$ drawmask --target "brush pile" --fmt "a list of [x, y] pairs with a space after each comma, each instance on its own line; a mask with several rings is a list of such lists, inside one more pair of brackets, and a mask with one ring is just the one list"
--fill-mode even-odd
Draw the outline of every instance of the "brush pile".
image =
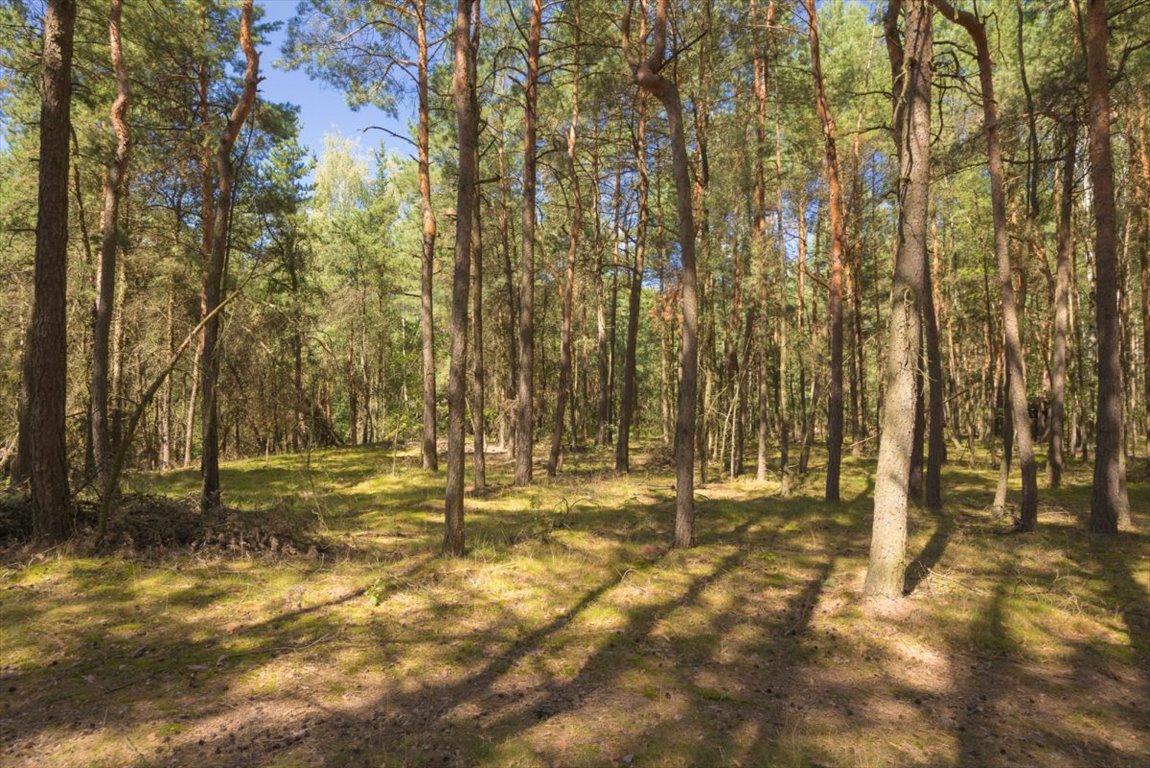
[[[263, 510], [241, 510], [221, 506], [202, 513], [194, 500], [142, 494], [126, 494], [112, 509], [103, 543], [106, 548], [139, 552], [152, 552], [160, 550], [217, 551], [242, 555], [259, 554], [317, 557], [325, 550], [324, 544], [314, 533], [314, 522], [310, 517], [282, 508]], [[0, 543], [13, 544], [29, 541], [32, 533], [32, 516], [30, 500], [27, 496], [0, 494]], [[79, 500], [73, 503], [74, 527], [78, 542], [96, 544], [99, 505], [91, 501]]]

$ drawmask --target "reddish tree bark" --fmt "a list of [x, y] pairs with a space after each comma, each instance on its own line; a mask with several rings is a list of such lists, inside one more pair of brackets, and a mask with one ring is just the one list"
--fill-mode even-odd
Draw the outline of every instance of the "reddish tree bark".
[[840, 480], [842, 447], [844, 426], [843, 395], [843, 326], [842, 307], [844, 227], [842, 191], [836, 145], [837, 128], [829, 106], [822, 74], [817, 15], [815, 0], [805, 0], [809, 22], [809, 40], [817, 111], [823, 127], [824, 139], [824, 160], [827, 175], [831, 233], [831, 270], [828, 307], [828, 321], [830, 333], [830, 365], [828, 393], [828, 428], [827, 437], [828, 459], [825, 489], [825, 500], [836, 504], [840, 499]]

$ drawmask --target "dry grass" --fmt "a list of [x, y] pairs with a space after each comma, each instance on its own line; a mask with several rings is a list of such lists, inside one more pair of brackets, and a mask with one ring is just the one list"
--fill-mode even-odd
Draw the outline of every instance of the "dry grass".
[[[1090, 477], [1079, 468], [1061, 493], [1044, 492], [1040, 534], [1007, 537], [983, 509], [994, 491], [991, 473], [954, 466], [945, 476], [949, 499], [944, 516], [914, 512], [910, 597], [896, 605], [867, 604], [860, 597], [869, 532], [871, 462], [848, 466], [842, 506], [828, 509], [817, 498], [822, 479], [814, 478], [790, 499], [777, 498], [777, 487], [739, 479], [700, 490], [699, 546], [686, 552], [667, 549], [672, 518], [671, 478], [664, 468], [619, 478], [604, 470], [606, 455], [579, 454], [568, 460], [565, 477], [524, 490], [507, 487], [509, 468], [492, 455], [496, 490], [468, 503], [469, 556], [451, 561], [435, 557], [441, 534], [442, 477], [420, 472], [410, 456], [362, 449], [235, 463], [224, 470], [227, 502], [313, 516], [335, 555], [324, 558], [171, 554], [138, 559], [8, 550], [0, 564], [0, 764], [7, 766], [394, 766], [413, 765], [1144, 766], [1150, 763], [1150, 540], [1144, 533], [1099, 539], [1083, 533]], [[137, 478], [139, 487], [180, 496], [195, 489], [194, 472]], [[1150, 489], [1138, 482], [1130, 488], [1136, 523], [1147, 530]]]

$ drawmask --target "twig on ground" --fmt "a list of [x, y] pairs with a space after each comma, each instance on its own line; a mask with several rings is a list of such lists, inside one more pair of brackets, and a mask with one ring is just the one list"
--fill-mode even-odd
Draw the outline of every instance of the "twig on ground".
[[962, 587], [976, 594], [984, 596], [990, 594], [985, 591], [977, 587], [973, 587], [958, 580], [947, 576], [933, 569], [925, 568], [927, 580], [937, 577], [942, 580]]
[[333, 633], [328, 633], [308, 643], [302, 645], [288, 646], [281, 646], [263, 649], [253, 649], [253, 650], [221, 655], [218, 659], [215, 666], [218, 668], [225, 662], [234, 659], [243, 657], [270, 653], [274, 654], [282, 652], [294, 652], [308, 649], [328, 640], [333, 637]]

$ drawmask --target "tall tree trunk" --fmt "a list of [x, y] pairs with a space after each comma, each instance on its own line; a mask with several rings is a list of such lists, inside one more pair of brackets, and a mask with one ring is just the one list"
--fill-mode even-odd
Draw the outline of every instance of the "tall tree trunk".
[[217, 352], [221, 316], [214, 312], [221, 300], [230, 225], [235, 171], [232, 153], [236, 141], [255, 100], [259, 78], [259, 55], [252, 40], [253, 22], [253, 0], [244, 0], [241, 13], [240, 44], [245, 56], [244, 86], [240, 98], [229, 116], [227, 125], [221, 137], [216, 157], [217, 191], [212, 220], [211, 254], [205, 269], [201, 302], [202, 317], [209, 319], [204, 326], [201, 346], [200, 365], [202, 401], [201, 416], [202, 447], [201, 458], [202, 484], [200, 502], [201, 509], [206, 510], [221, 504], [219, 463], [217, 382], [219, 374], [219, 358]]
[[1144, 93], [1139, 91], [1137, 97], [1137, 122], [1132, 143], [1136, 146], [1136, 154], [1139, 179], [1135, 185], [1136, 199], [1140, 201], [1139, 231], [1139, 281], [1141, 302], [1143, 377], [1143, 403], [1145, 411], [1144, 434], [1148, 452], [1150, 452], [1150, 151], [1147, 146], [1147, 131], [1146, 127], [1147, 113]]
[[938, 320], [934, 297], [935, 288], [930, 269], [924, 266], [923, 273], [924, 279], [923, 294], [924, 336], [927, 365], [929, 408], [928, 455], [925, 479], [925, 503], [929, 509], [938, 510], [942, 508], [941, 468], [946, 455], [944, 432], [944, 394]]
[[560, 368], [553, 432], [547, 470], [548, 476], [554, 476], [558, 470], [563, 433], [565, 412], [572, 375], [572, 324], [574, 289], [580, 230], [582, 226], [582, 201], [577, 167], [576, 144], [579, 113], [579, 74], [580, 18], [578, 0], [573, 1], [573, 45], [572, 114], [567, 137], [567, 159], [573, 202], [569, 227], [569, 245], [565, 270], [562, 304]]
[[618, 367], [618, 317], [620, 254], [625, 248], [625, 234], [623, 224], [624, 213], [623, 208], [622, 169], [620, 165], [616, 170], [613, 192], [613, 211], [612, 226], [613, 238], [610, 301], [608, 327], [609, 331], [608, 350], [608, 407], [607, 420], [608, 426], [606, 438], [607, 442], [611, 441], [610, 426], [615, 420]]
[[[924, 443], [926, 423], [925, 414], [924, 378], [920, 359], [915, 375], [914, 433], [912, 440], [912, 448], [908, 481], [908, 497], [917, 503], [921, 503], [923, 499], [924, 485], [924, 469], [925, 447]], [[920, 352], [923, 348], [922, 341], [920, 337]], [[925, 301], [920, 294], [920, 300]]]
[[659, 253], [659, 292], [658, 296], [659, 336], [661, 443], [665, 447], [671, 446], [674, 429], [673, 398], [669, 357], [671, 344], [671, 326], [673, 319], [669, 314], [664, 303], [668, 295], [667, 280], [668, 260], [665, 253]]
[[109, 19], [110, 54], [117, 92], [110, 111], [111, 123], [117, 138], [113, 157], [107, 168], [104, 184], [104, 201], [101, 216], [101, 239], [96, 278], [96, 299], [93, 311], [93, 345], [90, 390], [92, 443], [97, 488], [107, 488], [112, 457], [112, 443], [109, 426], [108, 400], [110, 335], [115, 296], [116, 258], [119, 232], [118, 225], [120, 202], [126, 188], [126, 176], [130, 153], [131, 139], [126, 120], [130, 102], [130, 84], [124, 59], [121, 38], [122, 0], [111, 0]]
[[[474, 160], [476, 184], [472, 209], [473, 223], [470, 247], [471, 253], [473, 282], [472, 286], [473, 340], [472, 358], [473, 366], [473, 390], [472, 403], [474, 490], [478, 493], [486, 492], [486, 429], [485, 396], [486, 379], [484, 355], [483, 322], [483, 264], [481, 214], [481, 197], [478, 184], [479, 172], [479, 159], [477, 154]], [[471, 49], [469, 64], [471, 68], [469, 93], [472, 104], [472, 112], [477, 126], [476, 139], [478, 144], [478, 127], [480, 120], [480, 111], [477, 86], [478, 80], [477, 66], [480, 28], [478, 21], [480, 17], [480, 0], [473, 0], [473, 22], [471, 32]]]
[[533, 400], [534, 396], [534, 294], [535, 272], [534, 260], [536, 209], [536, 113], [542, 16], [542, 0], [532, 0], [527, 42], [527, 73], [525, 87], [522, 235], [523, 266], [520, 278], [520, 311], [519, 364], [515, 481], [515, 485], [528, 485], [532, 479], [534, 420]]
[[445, 495], [445, 529], [443, 553], [450, 556], [462, 555], [464, 548], [464, 423], [465, 417], [468, 309], [472, 230], [478, 185], [478, 119], [473, 98], [471, 24], [479, 24], [478, 13], [472, 21], [472, 0], [458, 0], [454, 30], [454, 60], [452, 84], [452, 98], [456, 115], [459, 164], [456, 206], [456, 233], [450, 325], [451, 353], [447, 391], [449, 415], [448, 425], [447, 472]]
[[825, 489], [825, 500], [830, 503], [840, 502], [841, 458], [844, 426], [843, 417], [843, 328], [842, 305], [844, 224], [842, 194], [836, 144], [836, 125], [830, 109], [822, 76], [817, 15], [815, 0], [805, 0], [809, 23], [809, 39], [817, 109], [823, 128], [825, 144], [824, 162], [826, 167], [830, 212], [831, 238], [831, 271], [829, 301], [827, 310], [830, 329], [830, 363], [828, 397], [828, 423], [827, 438], [828, 460]]
[[999, 400], [1002, 406], [1003, 418], [1002, 434], [1003, 442], [1003, 449], [1000, 459], [999, 473], [992, 508], [997, 515], [1005, 515], [1009, 483], [1010, 469], [1012, 464], [1013, 436], [1015, 424], [1008, 398], [1010, 373], [1008, 368], [1004, 367], [1003, 372], [1004, 379]]
[[421, 299], [420, 314], [423, 411], [421, 460], [423, 469], [434, 471], [438, 469], [433, 299], [434, 255], [437, 226], [432, 204], [429, 157], [430, 149], [429, 128], [430, 118], [428, 50], [426, 0], [418, 0], [415, 4], [416, 15], [418, 78], [417, 86], [419, 119], [417, 144], [422, 223], [421, 282]]
[[[166, 470], [172, 467], [173, 415], [173, 383], [170, 376], [165, 379], [163, 401], [161, 405], [160, 432], [160, 468]], [[175, 341], [174, 334], [174, 292], [169, 285], [166, 307], [165, 320], [165, 350], [169, 357], [173, 354]]]
[[697, 344], [698, 326], [695, 241], [690, 174], [680, 99], [676, 84], [659, 73], [665, 63], [668, 13], [668, 0], [659, 0], [656, 10], [652, 49], [649, 56], [634, 69], [635, 80], [639, 86], [660, 100], [667, 114], [677, 199], [683, 311], [680, 357], [680, 378], [675, 447], [676, 479], [676, 520], [674, 542], [676, 547], [690, 547], [694, 540], [694, 501], [693, 497], [698, 355]]
[[619, 409], [619, 423], [616, 441], [615, 469], [619, 472], [629, 472], [629, 447], [636, 403], [636, 380], [638, 329], [641, 300], [642, 280], [645, 267], [645, 253], [647, 229], [649, 182], [646, 161], [646, 100], [641, 94], [638, 99], [634, 152], [638, 175], [638, 218], [634, 254], [634, 261], [628, 295], [628, 318], [624, 352], [622, 394]]
[[44, 22], [41, 85], [39, 179], [32, 316], [29, 331], [24, 385], [27, 418], [22, 426], [28, 434], [33, 536], [40, 541], [56, 544], [71, 534], [66, 436], [67, 338], [67, 293], [68, 196], [70, 117], [73, 37], [76, 8], [74, 0], [47, 0]]
[[896, 23], [902, 0], [892, 0], [886, 15], [887, 43], [894, 83], [896, 144], [900, 163], [898, 237], [893, 278], [881, 437], [875, 482], [873, 527], [869, 563], [864, 589], [867, 595], [894, 598], [901, 596], [905, 577], [909, 467], [914, 428], [915, 376], [920, 361], [922, 272], [926, 267], [929, 206], [930, 156], [930, 85], [932, 58], [932, 11], [926, 0], [907, 0], [905, 46], [900, 42]]
[[976, 48], [983, 105], [984, 127], [987, 139], [995, 250], [1001, 299], [1009, 386], [1009, 403], [1014, 421], [1022, 484], [1019, 530], [1033, 531], [1037, 524], [1037, 480], [1031, 431], [1029, 425], [1026, 376], [1023, 361], [1021, 332], [1016, 304], [1007, 228], [1003, 163], [998, 137], [997, 106], [994, 94], [991, 57], [984, 24], [978, 17], [966, 11], [958, 11], [945, 0], [931, 0], [944, 16], [962, 26], [970, 36]]
[[[485, 383], [486, 379], [484, 362], [483, 339], [483, 260], [480, 203], [477, 199], [474, 206], [471, 245], [473, 347], [472, 352], [473, 381], [472, 402], [474, 489], [478, 494], [486, 490], [486, 456]], [[475, 115], [479, 115], [478, 104], [475, 104]]]
[[1051, 414], [1047, 469], [1047, 479], [1051, 489], [1060, 487], [1064, 460], [1063, 454], [1067, 360], [1067, 338], [1070, 316], [1071, 261], [1073, 239], [1072, 224], [1077, 146], [1077, 127], [1072, 117], [1071, 122], [1065, 129], [1065, 146], [1062, 170], [1062, 183], [1057, 234], [1057, 262], [1055, 279], [1053, 339], [1051, 346]]
[[[768, 56], [765, 43], [756, 35], [753, 69], [753, 85], [756, 105], [755, 166], [751, 239], [752, 243], [752, 258], [759, 271], [759, 309], [761, 321], [765, 323], [770, 314], [770, 272], [766, 239], [767, 223], [766, 184], [765, 169], [767, 113], [767, 68]], [[758, 357], [758, 405], [756, 478], [758, 482], [766, 482], [768, 471], [769, 368], [770, 349], [766, 332], [759, 334]], [[774, 26], [775, 0], [769, 0], [765, 15], [765, 25], [768, 30]], [[751, 1], [751, 19], [757, 18], [754, 0]], [[780, 295], [785, 295], [785, 291], [780, 290]]]
[[[359, 395], [360, 383], [355, 364], [354, 349], [354, 341], [356, 334], [356, 324], [353, 320], [348, 339], [346, 377], [347, 381], [349, 416], [349, 443], [353, 446], [357, 445], [359, 417]], [[359, 309], [359, 317], [366, 317], [366, 308], [362, 306]]]
[[780, 495], [787, 498], [793, 489], [789, 465], [789, 446], [791, 435], [791, 415], [788, 378], [789, 358], [788, 332], [789, 310], [788, 264], [784, 236], [784, 196], [782, 182], [782, 141], [780, 88], [776, 77], [775, 84], [775, 165], [776, 177], [779, 181], [777, 190], [775, 218], [776, 230], [776, 248], [779, 257], [780, 311], [776, 329], [779, 352], [779, 417], [780, 421], [779, 440]]
[[516, 286], [511, 254], [510, 231], [510, 181], [507, 169], [504, 148], [505, 133], [502, 114], [498, 112], [499, 119], [498, 130], [497, 157], [500, 177], [499, 184], [500, 206], [498, 220], [505, 286], [507, 293], [507, 352], [508, 376], [506, 380], [506, 393], [508, 420], [510, 424], [510, 443], [508, 453], [515, 456], [514, 446], [516, 431], [515, 423], [516, 403], [516, 391], [518, 378], [517, 337], [518, 318]]
[[1120, 319], [1118, 308], [1119, 273], [1116, 242], [1117, 234], [1114, 181], [1110, 135], [1110, 107], [1107, 47], [1109, 34], [1105, 0], [1088, 0], [1086, 49], [1091, 173], [1095, 227], [1097, 369], [1098, 390], [1096, 420], [1097, 425], [1094, 476], [1089, 527], [1092, 532], [1112, 533], [1129, 524], [1130, 513], [1123, 468], [1123, 392]]
[[[210, 84], [210, 70], [208, 61], [204, 58], [197, 63], [197, 89], [200, 136], [198, 159], [200, 188], [200, 253], [203, 264], [203, 279], [206, 279], [207, 266], [212, 261], [212, 241], [214, 210], [213, 160], [211, 146], [212, 119], [209, 88]], [[201, 396], [202, 368], [205, 334], [202, 328], [197, 341], [197, 349], [193, 361], [194, 380], [189, 398], [188, 417], [188, 429], [185, 439], [184, 466], [190, 466], [193, 458], [194, 424], [197, 399]], [[206, 6], [201, 9], [201, 22], [200, 37], [206, 50], [208, 30], [207, 10]], [[201, 320], [208, 315], [203, 310], [205, 301], [201, 288]]]
[[[861, 232], [863, 219], [861, 150], [865, 107], [861, 101], [856, 112], [855, 131], [851, 154], [849, 203], [847, 207], [848, 227], [850, 231], [850, 244], [844, 266], [844, 278], [848, 310], [851, 314], [851, 347], [848, 353], [848, 367], [850, 379], [851, 452], [854, 457], [861, 456], [867, 432], [865, 394], [866, 370], [863, 357], [863, 337], [861, 323], [861, 310], [862, 278], [861, 267], [863, 245]], [[874, 46], [874, 38], [868, 46], [863, 85], [864, 90], [870, 88]]]
[[597, 447], [607, 445], [610, 414], [610, 351], [608, 341], [607, 314], [605, 306], [607, 294], [603, 275], [606, 265], [603, 254], [602, 216], [600, 210], [600, 186], [598, 126], [596, 121], [595, 138], [592, 144], [592, 171], [594, 210], [596, 266], [594, 276], [594, 282], [596, 298], [596, 338], [598, 385], [596, 409], [596, 430], [594, 443]]
[[200, 377], [199, 372], [199, 354], [192, 356], [192, 371], [188, 386], [187, 409], [186, 414], [182, 466], [190, 467], [192, 463], [195, 428], [195, 415]]

